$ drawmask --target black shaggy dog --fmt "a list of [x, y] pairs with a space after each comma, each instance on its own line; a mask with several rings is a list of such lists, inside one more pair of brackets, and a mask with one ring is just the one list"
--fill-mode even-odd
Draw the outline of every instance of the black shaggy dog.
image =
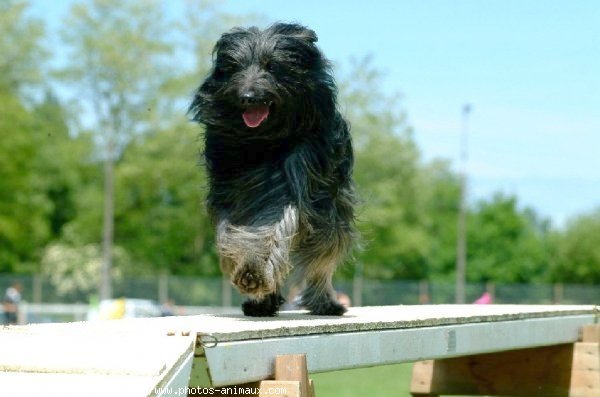
[[315, 44], [317, 37], [315, 32], [299, 25], [278, 23], [264, 30], [236, 28], [222, 35], [213, 49], [214, 64], [210, 74], [196, 92], [189, 110], [194, 120], [205, 125], [205, 159], [209, 177], [208, 207], [217, 229], [216, 236], [221, 268], [227, 273], [238, 290], [249, 297], [242, 307], [245, 314], [251, 316], [273, 316], [284, 301], [280, 291], [286, 277], [290, 272], [295, 283], [305, 285], [299, 303], [316, 315], [342, 315], [346, 310], [336, 299], [331, 279], [337, 264], [349, 253], [355, 236], [353, 207], [355, 199], [352, 178], [353, 154], [348, 125], [337, 110], [336, 101], [337, 92], [329, 63]]

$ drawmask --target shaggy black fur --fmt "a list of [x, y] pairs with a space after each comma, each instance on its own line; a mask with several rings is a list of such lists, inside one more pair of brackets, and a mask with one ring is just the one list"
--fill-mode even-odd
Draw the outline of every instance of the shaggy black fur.
[[214, 47], [214, 65], [209, 75], [196, 92], [189, 111], [193, 119], [205, 126], [205, 157], [209, 178], [208, 208], [217, 228], [217, 241], [223, 271], [231, 276], [236, 287], [251, 298], [243, 305], [244, 314], [254, 316], [273, 316], [284, 301], [279, 292], [286, 275], [291, 269], [296, 281], [306, 285], [299, 301], [314, 314], [341, 315], [345, 310], [336, 300], [331, 281], [336, 265], [349, 253], [355, 236], [353, 206], [355, 201], [352, 178], [353, 154], [348, 125], [337, 109], [336, 100], [337, 92], [329, 63], [315, 44], [317, 37], [314, 32], [300, 25], [278, 23], [264, 30], [236, 28], [222, 35]]

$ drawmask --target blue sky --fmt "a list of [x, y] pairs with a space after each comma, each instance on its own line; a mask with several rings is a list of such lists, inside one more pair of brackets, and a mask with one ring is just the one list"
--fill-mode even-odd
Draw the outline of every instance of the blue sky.
[[[266, 21], [297, 21], [317, 31], [320, 46], [330, 59], [342, 64], [353, 56], [373, 55], [373, 65], [385, 73], [385, 90], [403, 93], [403, 103], [425, 159], [445, 157], [457, 164], [459, 151], [460, 111], [465, 102], [473, 105], [469, 126], [469, 193], [471, 201], [502, 191], [517, 195], [522, 205], [530, 206], [560, 225], [571, 216], [592, 210], [600, 205], [600, 1], [461, 1], [333, 1], [229, 0], [224, 7], [230, 12], [244, 14], [251, 13], [263, 15]], [[54, 27], [69, 1], [39, 1], [34, 1], [34, 11], [43, 13]]]

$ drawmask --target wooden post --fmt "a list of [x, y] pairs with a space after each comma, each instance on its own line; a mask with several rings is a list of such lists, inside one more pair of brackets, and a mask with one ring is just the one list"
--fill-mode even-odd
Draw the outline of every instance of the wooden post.
[[42, 301], [42, 283], [43, 279], [42, 278], [43, 276], [39, 273], [35, 273], [33, 276], [33, 299], [32, 299], [34, 303], [41, 303]]
[[582, 342], [587, 342], [600, 343], [600, 325], [587, 325], [589, 326], [584, 326], [582, 329], [582, 333], [581, 338]]
[[430, 393], [432, 384], [433, 376], [434, 360], [426, 360], [424, 361], [416, 362], [413, 367], [413, 372], [410, 391], [413, 397], [436, 397], [440, 395], [436, 394]]
[[306, 360], [306, 356], [303, 354], [296, 354], [292, 355], [276, 356], [275, 367], [275, 379], [279, 381], [294, 381], [299, 382], [300, 390], [300, 396], [309, 396], [309, 381]]
[[422, 304], [430, 304], [429, 285], [428, 280], [421, 280], [419, 283], [419, 303]]
[[162, 272], [161, 270], [158, 280], [158, 302], [161, 304], [166, 304], [169, 298], [168, 286], [169, 282], [169, 276], [167, 271], [163, 270]]
[[492, 300], [492, 303], [495, 302], [496, 298], [495, 285], [493, 282], [487, 282], [486, 285], [486, 291], [490, 296]]
[[295, 354], [291, 355], [280, 355], [275, 358], [275, 380], [267, 380], [240, 385], [222, 387], [219, 392], [221, 396], [231, 396], [238, 395], [240, 390], [253, 390], [258, 392], [258, 394], [249, 394], [258, 397], [272, 397], [274, 394], [282, 397], [315, 397], [314, 386], [312, 381], [308, 377], [306, 358], [305, 354]]
[[553, 304], [559, 304], [563, 301], [564, 297], [564, 288], [562, 283], [555, 283], [557, 284], [553, 284]]
[[570, 396], [600, 396], [600, 325], [589, 325], [582, 328], [581, 339], [582, 341], [574, 345], [575, 350], [574, 355], [571, 382], [571, 392]]

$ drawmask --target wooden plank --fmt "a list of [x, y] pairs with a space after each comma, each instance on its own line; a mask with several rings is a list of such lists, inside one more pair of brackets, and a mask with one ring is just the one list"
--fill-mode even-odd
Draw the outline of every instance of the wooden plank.
[[309, 383], [306, 358], [306, 354], [294, 354], [290, 355], [278, 355], [275, 360], [275, 380], [280, 381], [295, 381], [299, 382], [300, 392], [300, 396], [304, 397], [308, 397]]
[[140, 332], [145, 335], [154, 334], [164, 335], [168, 331], [176, 330], [198, 332], [212, 335], [220, 342], [267, 338], [338, 333], [442, 326], [488, 322], [507, 321], [580, 315], [598, 316], [597, 306], [583, 305], [560, 306], [550, 305], [402, 305], [400, 306], [358, 307], [351, 308], [344, 316], [338, 317], [309, 315], [304, 311], [281, 312], [277, 317], [263, 318], [253, 318], [240, 315], [206, 315], [171, 317], [147, 319], [131, 319], [109, 322], [62, 324], [41, 324], [24, 327], [28, 333], [34, 332], [55, 333], [81, 332], [90, 335], [111, 332]]
[[569, 397], [596, 397], [600, 396], [600, 343], [581, 342], [574, 345], [573, 367], [572, 367]]
[[579, 343], [553, 346], [437, 360], [431, 360], [415, 363], [411, 388], [412, 395], [500, 395], [542, 397], [600, 397], [600, 349], [598, 343]]
[[416, 363], [413, 370], [413, 381], [411, 385], [411, 393], [450, 395], [500, 395], [542, 397], [549, 397], [568, 396], [571, 382], [571, 367], [573, 359], [573, 344], [565, 344], [549, 347], [526, 349], [430, 361], [423, 363]]
[[592, 325], [588, 325], [583, 327], [582, 330], [582, 339], [581, 337], [582, 342], [591, 342], [600, 343], [600, 325], [596, 324]]
[[389, 330], [370, 332], [353, 332], [241, 341], [224, 342], [204, 350], [212, 384], [219, 386], [272, 378], [273, 374], [273, 358], [278, 355], [306, 353], [309, 372], [320, 372], [422, 360], [452, 357], [566, 343], [572, 343], [578, 340], [581, 326], [595, 322], [595, 316], [582, 315], [497, 322]]
[[[236, 315], [209, 315], [64, 324], [47, 324], [0, 328], [0, 362], [2, 385], [42, 382], [72, 376], [98, 380], [100, 385], [111, 387], [105, 379], [120, 379], [124, 382], [143, 379], [153, 386], [174, 374], [173, 368], [182, 364], [181, 358], [191, 345], [191, 340], [179, 342], [165, 335], [197, 335], [198, 344], [208, 338], [214, 343], [206, 349], [206, 355], [196, 358], [193, 371], [203, 371], [202, 377], [194, 375], [208, 386], [236, 384], [267, 379], [274, 375], [273, 360], [276, 355], [307, 353], [308, 371], [317, 372], [480, 353], [577, 341], [579, 327], [598, 323], [598, 308], [593, 306], [450, 305], [420, 305], [416, 306], [371, 307], [352, 308], [342, 317], [312, 316], [302, 312], [284, 312], [274, 318], [252, 318]], [[33, 352], [24, 356], [23, 351]]]
[[419, 396], [431, 394], [432, 389], [433, 377], [433, 371], [435, 360], [425, 360], [414, 363], [412, 373], [411, 384], [410, 389], [413, 395], [419, 395]]
[[186, 356], [182, 356], [180, 360], [166, 369], [163, 379], [158, 382], [150, 393], [149, 395], [159, 397], [172, 395], [172, 390], [185, 390], [189, 385], [191, 371], [193, 359], [193, 350], [190, 349]]
[[404, 305], [402, 306], [358, 307], [350, 308], [347, 314], [341, 317], [321, 316], [314, 316], [302, 311], [281, 312], [277, 317], [267, 318], [252, 318], [234, 315], [226, 316], [198, 316], [194, 319], [186, 319], [187, 327], [193, 324], [192, 329], [213, 335], [218, 340], [222, 342], [254, 339], [353, 332], [430, 327], [488, 322], [522, 320], [526, 319], [560, 317], [574, 315], [583, 315], [598, 316], [596, 306], [511, 305]]

